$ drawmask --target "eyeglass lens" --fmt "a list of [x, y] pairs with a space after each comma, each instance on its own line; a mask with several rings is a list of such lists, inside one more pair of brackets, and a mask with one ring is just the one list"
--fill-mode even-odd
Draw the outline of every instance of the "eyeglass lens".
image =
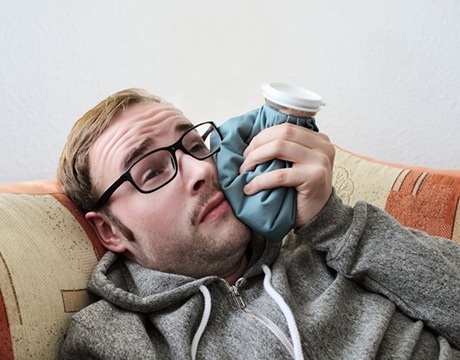
[[[132, 178], [138, 187], [144, 191], [149, 191], [157, 188], [168, 182], [176, 175], [177, 167], [175, 158], [172, 152], [166, 149], [160, 149], [149, 154], [140, 160], [132, 167], [130, 171]], [[208, 123], [198, 125], [185, 133], [182, 138], [181, 144], [188, 154], [199, 160], [202, 160], [212, 155], [216, 151], [211, 151], [211, 146], [210, 142], [212, 137], [212, 146], [215, 150], [220, 144], [220, 137], [218, 136], [216, 128]]]

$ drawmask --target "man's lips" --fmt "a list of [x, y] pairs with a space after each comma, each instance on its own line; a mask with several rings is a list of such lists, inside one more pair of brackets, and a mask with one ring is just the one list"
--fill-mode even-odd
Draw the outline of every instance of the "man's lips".
[[229, 204], [222, 193], [219, 193], [209, 201], [207, 203], [202, 210], [198, 219], [198, 223], [204, 223], [209, 222], [221, 216], [225, 213], [231, 208]]

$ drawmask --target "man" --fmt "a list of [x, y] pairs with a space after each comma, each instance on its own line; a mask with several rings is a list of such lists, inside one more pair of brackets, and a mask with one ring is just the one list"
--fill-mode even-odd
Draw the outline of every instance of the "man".
[[451, 290], [460, 288], [460, 247], [452, 242], [404, 228], [386, 214], [368, 204], [359, 203], [353, 209], [343, 204], [334, 192], [331, 184], [334, 149], [326, 136], [295, 125], [285, 124], [265, 129], [256, 136], [246, 150], [241, 172], [249, 171], [262, 162], [276, 158], [292, 162], [292, 167], [258, 176], [244, 188], [248, 196], [264, 189], [286, 186], [297, 189], [297, 213], [294, 231], [282, 244], [268, 241], [253, 233], [235, 217], [217, 181], [217, 171], [212, 158], [214, 151], [205, 146], [208, 137], [220, 138], [212, 122], [193, 127], [181, 112], [168, 103], [141, 90], [130, 89], [114, 94], [83, 116], [71, 131], [57, 172], [67, 194], [83, 210], [107, 251], [95, 269], [88, 288], [102, 299], [74, 316], [61, 353], [61, 359], [367, 359], [375, 358], [422, 359], [460, 359], [460, 291]]

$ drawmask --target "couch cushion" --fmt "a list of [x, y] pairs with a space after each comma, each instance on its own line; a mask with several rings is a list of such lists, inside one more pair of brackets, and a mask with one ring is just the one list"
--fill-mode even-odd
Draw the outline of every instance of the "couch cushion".
[[445, 237], [460, 243], [460, 170], [446, 170], [415, 167], [381, 161], [358, 155], [337, 147], [334, 172], [334, 185], [338, 193], [346, 203], [352, 205], [359, 200], [363, 200], [373, 204], [385, 210], [406, 226], [425, 231], [432, 235]]
[[50, 359], [55, 358], [73, 313], [90, 303], [91, 299], [85, 289], [92, 269], [104, 251], [97, 238], [80, 213], [63, 193], [55, 180], [0, 186], [0, 353], [0, 359]]

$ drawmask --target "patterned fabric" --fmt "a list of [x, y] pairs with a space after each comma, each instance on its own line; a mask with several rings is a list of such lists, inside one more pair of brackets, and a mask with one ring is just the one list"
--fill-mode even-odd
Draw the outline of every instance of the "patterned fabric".
[[[96, 236], [81, 214], [63, 193], [54, 179], [23, 184], [0, 185], [0, 360], [21, 359], [54, 359], [61, 344], [73, 313], [87, 305], [93, 300], [86, 291], [86, 285], [93, 267], [104, 252]], [[349, 205], [360, 199], [372, 203], [389, 212], [405, 225], [427, 231], [431, 234], [444, 236], [460, 243], [460, 170], [439, 171], [378, 162], [337, 149], [334, 178], [334, 184], [339, 194]]]
[[91, 299], [85, 289], [92, 269], [104, 251], [85, 219], [63, 194], [54, 181], [0, 188], [0, 192], [12, 191], [17, 193], [0, 193], [0, 359], [51, 359], [55, 358], [72, 314], [90, 303]]
[[358, 200], [364, 200], [385, 210], [405, 226], [425, 231], [432, 235], [445, 237], [451, 239], [460, 244], [460, 170], [436, 170], [427, 168], [413, 167], [376, 161], [371, 159], [359, 156], [338, 148], [336, 155], [334, 175], [334, 184], [338, 193], [346, 203], [352, 205]]

